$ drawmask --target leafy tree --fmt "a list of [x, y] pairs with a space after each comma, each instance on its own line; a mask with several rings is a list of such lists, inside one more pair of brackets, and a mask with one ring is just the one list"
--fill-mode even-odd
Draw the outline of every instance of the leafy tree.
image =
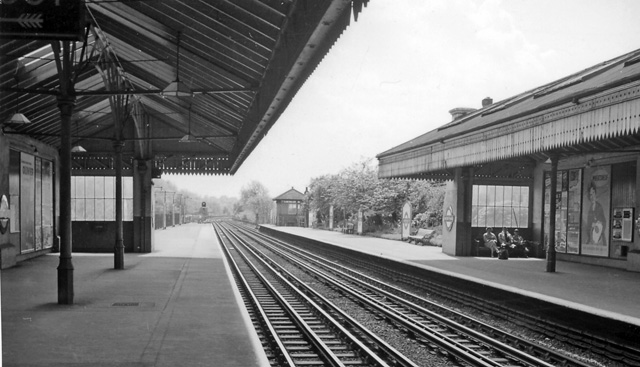
[[370, 225], [374, 225], [380, 229], [384, 223], [396, 223], [401, 216], [402, 207], [407, 200], [411, 201], [414, 214], [425, 213], [419, 218], [429, 218], [427, 222], [433, 225], [441, 223], [442, 217], [442, 208], [444, 197], [444, 185], [428, 181], [378, 179], [377, 174], [377, 169], [370, 158], [356, 163], [335, 175], [325, 175], [312, 179], [309, 186], [309, 197], [310, 209], [317, 211], [317, 216], [322, 222], [328, 217], [329, 207], [333, 204], [335, 220], [340, 221], [354, 214], [359, 210], [363, 210], [371, 221]]
[[267, 223], [272, 206], [272, 200], [268, 194], [268, 190], [260, 182], [253, 180], [241, 189], [241, 194], [240, 203], [244, 209], [252, 211], [255, 216], [255, 223]]

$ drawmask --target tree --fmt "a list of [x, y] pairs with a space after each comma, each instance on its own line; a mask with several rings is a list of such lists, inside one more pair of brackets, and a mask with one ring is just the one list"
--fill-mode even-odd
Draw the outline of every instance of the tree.
[[335, 175], [325, 175], [312, 179], [309, 186], [309, 201], [310, 209], [318, 212], [317, 218], [327, 218], [329, 211], [329, 206], [334, 205], [334, 219], [340, 221], [360, 210], [364, 211], [379, 228], [384, 221], [395, 223], [401, 215], [402, 207], [407, 200], [411, 201], [414, 214], [424, 213], [421, 218], [426, 217], [434, 225], [441, 223], [442, 217], [442, 208], [445, 190], [442, 184], [429, 181], [377, 179], [377, 167], [373, 164], [371, 159], [366, 159], [352, 165]]
[[255, 215], [255, 222], [258, 223], [266, 223], [272, 207], [272, 200], [268, 194], [268, 190], [260, 182], [253, 180], [241, 189], [241, 194], [240, 203], [244, 209], [252, 211]]

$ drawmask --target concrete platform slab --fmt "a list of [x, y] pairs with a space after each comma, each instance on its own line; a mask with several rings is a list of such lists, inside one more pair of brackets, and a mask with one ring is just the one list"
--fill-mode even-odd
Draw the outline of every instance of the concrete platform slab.
[[210, 224], [187, 224], [156, 231], [156, 252], [149, 254], [125, 254], [125, 270], [113, 270], [113, 255], [99, 254], [73, 254], [75, 303], [71, 305], [57, 305], [57, 276], [58, 254], [51, 254], [20, 263], [16, 267], [2, 271], [2, 361], [4, 366], [255, 366], [268, 366], [268, 362], [235, 287]]

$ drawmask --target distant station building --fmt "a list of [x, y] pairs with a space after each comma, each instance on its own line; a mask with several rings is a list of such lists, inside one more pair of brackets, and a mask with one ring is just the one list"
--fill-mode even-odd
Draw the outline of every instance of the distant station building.
[[456, 108], [451, 110], [452, 120], [438, 128], [378, 155], [380, 178], [426, 179], [447, 181], [447, 191], [443, 209], [446, 214], [443, 227], [443, 252], [458, 256], [476, 256], [475, 245], [487, 227], [493, 227], [496, 234], [505, 225], [512, 233], [515, 228], [535, 245], [539, 257], [592, 264], [640, 271], [640, 169], [640, 49], [496, 103], [486, 97], [480, 109]]
[[276, 204], [276, 226], [295, 226], [304, 227], [306, 226], [305, 215], [303, 205], [306, 198], [304, 194], [298, 191], [292, 187], [291, 189], [273, 199]]

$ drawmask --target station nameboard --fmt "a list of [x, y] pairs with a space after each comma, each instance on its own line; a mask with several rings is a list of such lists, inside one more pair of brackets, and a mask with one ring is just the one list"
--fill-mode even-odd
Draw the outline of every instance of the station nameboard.
[[30, 39], [53, 40], [82, 40], [82, 20], [84, 2], [80, 0], [0, 0], [0, 38], [7, 39]]

